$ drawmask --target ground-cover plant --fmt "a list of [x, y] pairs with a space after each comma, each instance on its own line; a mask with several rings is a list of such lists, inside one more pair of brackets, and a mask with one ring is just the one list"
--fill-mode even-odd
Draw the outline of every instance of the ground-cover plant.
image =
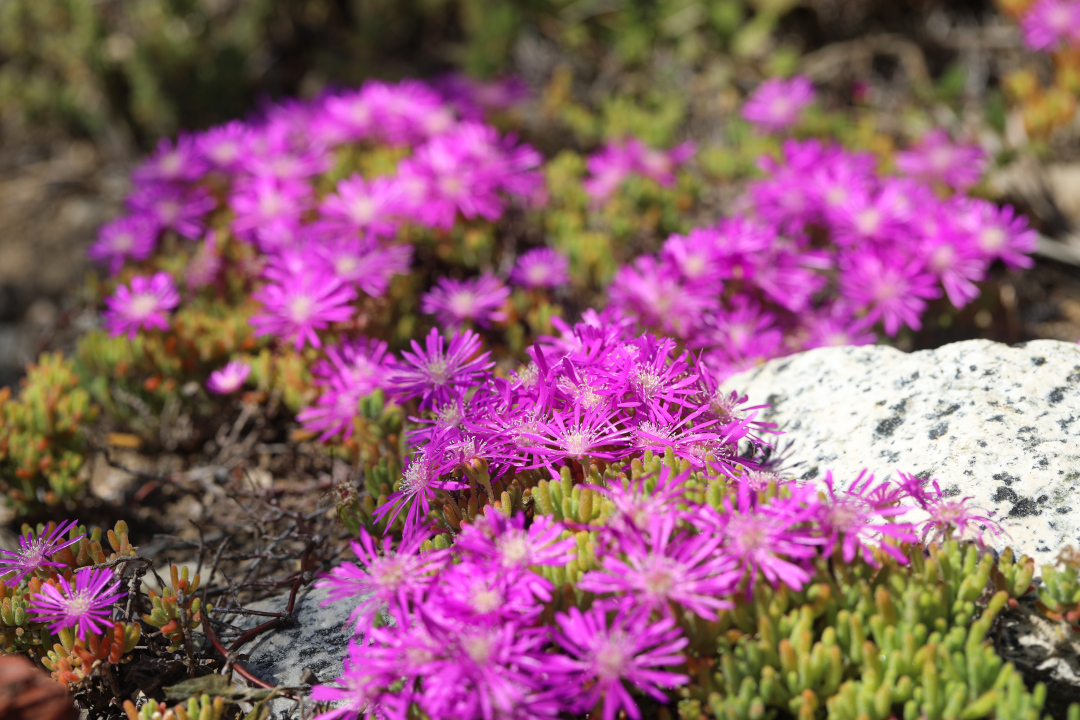
[[1001, 533], [994, 520], [922, 479], [902, 475], [900, 486], [862, 475], [842, 489], [828, 475], [822, 488], [783, 479], [763, 461], [762, 427], [737, 396], [720, 393], [706, 364], [648, 335], [634, 338], [625, 322], [593, 316], [532, 351], [531, 362], [506, 379], [494, 376], [485, 357], [468, 352], [472, 334], [456, 335], [447, 349], [437, 335], [390, 383], [401, 401], [418, 398], [420, 429], [410, 435], [416, 448], [392, 493], [338, 507], [361, 530], [353, 548], [359, 563], [343, 563], [321, 581], [334, 601], [355, 605], [350, 621], [357, 634], [337, 685], [315, 688], [313, 698], [338, 704], [321, 716], [474, 718], [588, 716], [753, 718], [1040, 717], [1046, 689], [1027, 690], [1015, 669], [997, 656], [985, 636], [1008, 600], [1030, 590], [1034, 563], [980, 552], [984, 533]]

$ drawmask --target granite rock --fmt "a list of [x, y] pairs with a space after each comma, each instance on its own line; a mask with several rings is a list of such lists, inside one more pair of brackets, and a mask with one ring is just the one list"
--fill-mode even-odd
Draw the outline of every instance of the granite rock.
[[769, 403], [758, 418], [775, 422], [789, 435], [778, 440], [781, 447], [791, 442], [788, 470], [801, 479], [819, 481], [829, 469], [842, 487], [866, 468], [882, 479], [900, 471], [938, 480], [947, 495], [970, 496], [1007, 530], [1008, 538], [987, 537], [997, 550], [1009, 545], [1043, 563], [1052, 562], [1064, 545], [1080, 546], [1080, 346], [1045, 339], [1013, 347], [981, 340], [955, 343], [935, 350], [906, 353], [884, 346], [822, 348], [771, 361], [729, 379], [724, 386], [748, 394], [751, 404]]
[[[336, 602], [322, 608], [321, 603], [329, 597], [325, 589], [309, 587], [298, 593], [294, 614], [295, 624], [265, 633], [240, 651], [248, 657], [244, 663], [247, 669], [261, 679], [279, 686], [297, 686], [307, 684], [309, 670], [322, 683], [330, 683], [341, 675], [349, 641], [352, 635], [348, 618], [355, 605], [347, 602]], [[287, 700], [275, 700], [270, 703], [271, 720], [291, 720], [302, 716], [297, 703]], [[266, 612], [284, 612], [288, 599], [288, 593], [247, 605], [245, 609]], [[230, 622], [245, 627], [253, 627], [268, 618], [245, 615], [229, 618]]]

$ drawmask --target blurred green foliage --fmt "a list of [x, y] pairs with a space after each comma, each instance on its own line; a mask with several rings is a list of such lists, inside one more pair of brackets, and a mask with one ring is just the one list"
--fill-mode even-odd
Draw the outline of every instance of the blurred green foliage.
[[37, 364], [29, 365], [17, 398], [12, 398], [11, 388], [0, 388], [0, 488], [7, 503], [21, 511], [38, 502], [54, 505], [74, 497], [81, 491], [85, 480], [82, 474], [87, 427], [97, 414], [88, 392], [82, 389], [71, 361], [56, 353], [42, 355]]
[[[0, 115], [17, 115], [32, 123], [59, 123], [76, 132], [98, 136], [121, 129], [143, 144], [185, 128], [198, 128], [242, 115], [263, 95], [310, 95], [329, 83], [355, 85], [368, 76], [397, 77], [457, 69], [481, 78], [508, 70], [517, 40], [526, 34], [543, 39], [561, 62], [572, 62], [576, 72], [589, 76], [644, 64], [661, 54], [694, 64], [709, 52], [728, 51], [749, 57], [764, 54], [778, 19], [795, 5], [795, 0], [369, 0], [6, 0], [0, 3]], [[661, 97], [647, 99], [646, 105], [666, 109], [645, 123], [616, 96], [603, 106], [603, 116], [624, 119], [625, 129], [657, 144], [663, 142], [664, 130], [681, 121], [681, 113]]]

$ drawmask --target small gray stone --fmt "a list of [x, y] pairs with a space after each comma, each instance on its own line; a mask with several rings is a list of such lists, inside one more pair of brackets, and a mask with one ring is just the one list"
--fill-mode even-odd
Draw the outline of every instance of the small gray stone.
[[1030, 688], [1040, 681], [1047, 686], [1047, 699], [1044, 712], [1054, 718], [1066, 718], [1069, 704], [1080, 701], [1080, 637], [1066, 622], [1049, 620], [1035, 608], [1035, 596], [1029, 595], [1019, 599], [1016, 608], [1007, 608], [998, 618], [992, 630], [991, 636], [996, 652], [1006, 660], [1013, 663]]
[[[249, 656], [245, 663], [246, 668], [259, 678], [279, 686], [296, 686], [305, 684], [304, 675], [307, 670], [312, 671], [321, 683], [330, 683], [341, 675], [349, 641], [353, 637], [348, 617], [356, 605], [348, 602], [336, 602], [324, 607], [320, 605], [329, 596], [325, 589], [310, 587], [299, 592], [295, 606], [295, 624], [265, 633], [239, 651]], [[272, 720], [290, 720], [301, 716], [295, 701], [276, 700], [271, 703]], [[288, 592], [280, 596], [247, 605], [245, 609], [265, 612], [284, 612], [288, 599]], [[245, 615], [230, 617], [229, 622], [245, 627], [253, 627], [269, 619], [265, 617]]]
[[1008, 531], [1009, 538], [986, 537], [997, 550], [1009, 545], [1043, 563], [1053, 561], [1065, 545], [1080, 547], [1080, 346], [1041, 339], [1015, 348], [987, 341], [967, 341], [909, 354], [884, 346], [822, 348], [775, 360], [729, 379], [724, 388], [749, 394], [750, 404], [770, 403], [758, 418], [774, 422], [792, 434], [778, 438], [781, 445], [793, 442], [788, 469], [797, 477], [820, 481], [830, 469], [840, 486], [846, 486], [865, 468], [884, 479], [897, 471], [938, 479], [945, 493], [971, 497]]

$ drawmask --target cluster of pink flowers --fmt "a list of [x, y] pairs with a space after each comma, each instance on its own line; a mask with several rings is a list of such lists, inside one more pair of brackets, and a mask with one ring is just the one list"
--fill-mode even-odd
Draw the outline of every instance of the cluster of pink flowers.
[[874, 157], [813, 140], [785, 142], [782, 159], [765, 158], [760, 162], [766, 177], [750, 184], [737, 216], [668, 239], [659, 254], [643, 256], [620, 269], [609, 288], [610, 304], [622, 315], [678, 339], [703, 352], [704, 363], [723, 377], [769, 358], [824, 345], [872, 343], [880, 330], [893, 337], [905, 326], [918, 330], [927, 301], [945, 294], [958, 309], [975, 298], [991, 264], [999, 260], [1012, 269], [1030, 267], [1038, 236], [1012, 208], [959, 194], [942, 198], [943, 187], [965, 188], [977, 180], [986, 159], [977, 147], [950, 145], [942, 133], [932, 133], [908, 152], [899, 154], [898, 163], [908, 176], [880, 176]]
[[[511, 203], [529, 205], [544, 199], [539, 153], [481, 121], [483, 108], [509, 103], [519, 94], [515, 86], [486, 86], [451, 78], [432, 85], [414, 80], [393, 84], [372, 81], [357, 90], [329, 93], [312, 102], [290, 102], [270, 107], [263, 116], [166, 141], [135, 173], [136, 189], [127, 200], [128, 214], [104, 226], [89, 255], [116, 274], [127, 264], [148, 261], [168, 234], [195, 244], [183, 279], [189, 292], [226, 284], [226, 278], [248, 277], [260, 309], [252, 320], [257, 335], [268, 335], [294, 345], [320, 347], [325, 329], [354, 320], [360, 300], [385, 295], [392, 277], [409, 271], [412, 253], [409, 230], [443, 234], [460, 221], [499, 219]], [[168, 329], [168, 313], [181, 302], [174, 278], [160, 272], [150, 277], [137, 275], [110, 299], [105, 324], [113, 333], [134, 336], [139, 330]], [[509, 292], [492, 276], [478, 288], [437, 288], [424, 304], [441, 319], [486, 321]], [[337, 178], [351, 150], [387, 146], [403, 157], [389, 171], [370, 177], [354, 173]], [[553, 272], [516, 274], [527, 288], [553, 284], [566, 278], [556, 262]], [[235, 240], [256, 247], [257, 262], [229, 265], [228, 243]]]
[[460, 489], [459, 468], [480, 462], [496, 477], [532, 469], [544, 469], [557, 475], [562, 466], [596, 460], [619, 462], [648, 450], [662, 455], [669, 447], [696, 467], [733, 468], [737, 463], [753, 467], [753, 461], [738, 454], [738, 443], [743, 440], [757, 443], [752, 409], [748, 417], [736, 410], [741, 398], [720, 392], [716, 379], [689, 354], [677, 350], [675, 341], [647, 334], [633, 338], [627, 322], [589, 311], [583, 322], [571, 327], [559, 322], [560, 336], [530, 349], [531, 361], [507, 379], [494, 375], [488, 353], [481, 351], [480, 337], [469, 331], [457, 334], [448, 343], [433, 329], [424, 347], [413, 341], [413, 352], [405, 352], [389, 376], [387, 391], [400, 402], [418, 399], [418, 427], [410, 433], [410, 442], [419, 448], [408, 462], [401, 486], [377, 512], [378, 516], [404, 517], [406, 536], [422, 524], [437, 490]]
[[1025, 12], [1021, 19], [1021, 27], [1025, 41], [1030, 48], [1037, 51], [1052, 51], [1067, 47], [1080, 47], [1080, 0], [1036, 0]]
[[[982, 530], [999, 531], [995, 523], [958, 499], [946, 500], [935, 482], [929, 491], [919, 479], [901, 474], [901, 485], [879, 482], [864, 473], [845, 491], [836, 490], [831, 474], [825, 480], [825, 493], [765, 471], [741, 471], [728, 478], [726, 496], [719, 504], [694, 499], [686, 490], [691, 471], [676, 474], [665, 465], [658, 474], [591, 487], [607, 506], [590, 525], [556, 521], [545, 514], [505, 516], [494, 508], [461, 529], [450, 549], [420, 549], [434, 528], [419, 524], [396, 547], [388, 535], [378, 542], [364, 530], [353, 548], [358, 562], [342, 563], [318, 583], [329, 590], [328, 601], [357, 604], [350, 620], [356, 635], [336, 684], [315, 687], [312, 698], [337, 705], [319, 720], [366, 715], [403, 719], [416, 709], [433, 720], [456, 718], [555, 718], [593, 712], [607, 720], [642, 717], [639, 699], [644, 695], [664, 704], [672, 701], [668, 691], [691, 682], [685, 617], [714, 622], [741, 597], [751, 596], [758, 581], [799, 591], [811, 580], [819, 556], [849, 563], [859, 557], [876, 566], [878, 549], [903, 564], [908, 559], [897, 545], [935, 534], [981, 539]], [[594, 598], [586, 611], [571, 605], [550, 613], [556, 587], [551, 577], [572, 577], [577, 588]], [[928, 514], [919, 525], [905, 521], [904, 500]], [[578, 559], [580, 530], [591, 531], [589, 559]], [[579, 458], [583, 464], [604, 459], [602, 452]], [[706, 419], [710, 412], [704, 404], [691, 411]]]

